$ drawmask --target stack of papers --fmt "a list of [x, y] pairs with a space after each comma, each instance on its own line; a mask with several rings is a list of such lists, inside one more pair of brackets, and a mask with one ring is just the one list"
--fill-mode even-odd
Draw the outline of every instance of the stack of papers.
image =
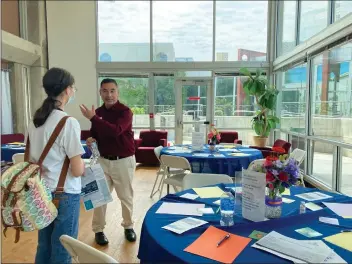
[[191, 229], [198, 227], [207, 223], [209, 222], [190, 217], [188, 217], [172, 223], [166, 226], [162, 227], [163, 228], [169, 230], [178, 234], [181, 234]]
[[274, 231], [272, 231], [257, 242], [251, 246], [259, 249], [269, 252], [282, 258], [290, 260], [296, 263], [347, 263], [329, 247], [321, 240], [298, 240], [287, 237], [280, 234]]
[[220, 188], [216, 186], [217, 187], [211, 187], [193, 188], [193, 189], [200, 197], [201, 198], [217, 198], [221, 197], [224, 193], [224, 191], [220, 189]]
[[200, 216], [204, 215], [203, 214], [203, 213], [199, 211], [199, 208], [204, 208], [206, 204], [197, 204], [177, 203], [163, 202], [162, 204], [156, 212], [158, 214], [164, 214], [181, 215]]
[[326, 206], [336, 214], [344, 218], [352, 218], [352, 204], [338, 203], [328, 203], [324, 202], [322, 203]]
[[[229, 233], [214, 227], [210, 226], [202, 235], [184, 250], [185, 251], [197, 255], [224, 263], [232, 263], [235, 259], [245, 248], [251, 240], [250, 238], [240, 236]], [[218, 246], [219, 241], [220, 241], [227, 235], [231, 236]]]
[[311, 193], [306, 193], [295, 195], [295, 196], [308, 201], [315, 201], [325, 199], [333, 197], [326, 194], [319, 192], [309, 192]]

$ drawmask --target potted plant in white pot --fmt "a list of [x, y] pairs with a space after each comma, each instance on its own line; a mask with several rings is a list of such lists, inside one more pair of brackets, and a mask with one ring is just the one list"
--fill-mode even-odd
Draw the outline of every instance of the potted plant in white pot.
[[247, 96], [254, 96], [258, 109], [252, 119], [252, 127], [257, 135], [258, 136], [254, 136], [254, 142], [256, 146], [261, 147], [266, 147], [267, 139], [272, 129], [276, 128], [276, 124], [279, 124], [279, 119], [275, 116], [276, 98], [277, 100], [278, 90], [274, 86], [270, 86], [267, 81], [266, 77], [261, 74], [260, 70], [257, 69], [256, 74], [252, 75], [250, 71], [245, 68], [240, 69], [240, 73], [247, 77], [243, 85], [244, 90]]

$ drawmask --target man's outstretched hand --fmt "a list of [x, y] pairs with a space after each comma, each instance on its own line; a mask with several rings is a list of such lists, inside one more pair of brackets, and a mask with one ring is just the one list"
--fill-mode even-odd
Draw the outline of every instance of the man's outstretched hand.
[[94, 104], [91, 109], [88, 109], [83, 103], [81, 106], [80, 104], [80, 109], [82, 113], [86, 118], [90, 120], [91, 119], [95, 116], [95, 109]]

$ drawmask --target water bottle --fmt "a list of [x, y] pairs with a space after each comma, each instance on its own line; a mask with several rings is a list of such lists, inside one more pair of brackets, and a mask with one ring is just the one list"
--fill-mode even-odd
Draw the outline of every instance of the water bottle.
[[94, 142], [91, 144], [91, 148], [92, 154], [90, 158], [90, 166], [92, 166], [96, 164], [99, 157], [100, 157], [100, 153], [97, 146], [96, 142]]
[[301, 201], [299, 211], [300, 214], [302, 214], [306, 213], [306, 209], [305, 202], [303, 201]]
[[234, 225], [235, 202], [235, 197], [230, 193], [232, 192], [226, 192], [221, 196], [220, 203], [220, 209], [221, 213], [220, 224], [222, 226], [230, 226]]

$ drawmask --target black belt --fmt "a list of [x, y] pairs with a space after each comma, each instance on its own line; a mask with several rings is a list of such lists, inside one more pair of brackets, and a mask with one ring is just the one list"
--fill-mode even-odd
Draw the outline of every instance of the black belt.
[[109, 155], [105, 156], [102, 156], [102, 158], [109, 160], [117, 160], [126, 158], [129, 156], [118, 156]]

